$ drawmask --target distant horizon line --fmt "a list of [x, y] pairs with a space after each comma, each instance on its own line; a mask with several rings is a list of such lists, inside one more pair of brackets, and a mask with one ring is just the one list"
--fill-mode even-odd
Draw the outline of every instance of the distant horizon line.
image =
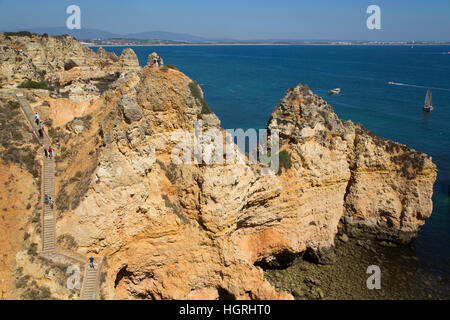
[[[44, 31], [38, 32], [34, 32], [33, 30], [48, 30], [65, 29], [67, 32], [50, 35], [69, 35], [80, 40], [112, 40], [123, 39], [145, 41], [159, 41], [173, 41], [204, 42], [210, 42], [214, 41], [224, 43], [230, 42], [233, 43], [245, 43], [254, 42], [259, 43], [282, 42], [361, 42], [366, 43], [381, 42], [404, 43], [419, 43], [423, 42], [434, 43], [450, 43], [450, 39], [446, 40], [383, 40], [340, 39], [300, 38], [273, 38], [251, 39], [241, 39], [222, 37], [209, 37], [199, 36], [187, 33], [158, 30], [134, 32], [130, 32], [121, 34], [94, 28], [84, 28], [71, 30], [64, 26], [60, 26], [58, 27], [40, 27], [18, 28], [12, 28], [8, 30], [3, 29], [0, 33], [26, 31], [42, 35], [48, 33]], [[194, 38], [198, 40], [193, 40], [154, 38], [133, 38], [130, 36], [137, 35], [150, 34], [153, 33], [163, 33], [169, 35], [177, 35]], [[84, 38], [78, 38], [72, 34], [79, 33], [84, 32], [95, 32], [104, 33], [105, 36], [96, 36]], [[111, 36], [106, 36], [108, 34]]]

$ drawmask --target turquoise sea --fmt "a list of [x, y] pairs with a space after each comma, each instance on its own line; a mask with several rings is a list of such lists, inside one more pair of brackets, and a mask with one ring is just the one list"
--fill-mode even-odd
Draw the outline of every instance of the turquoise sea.
[[[220, 119], [224, 128], [264, 128], [273, 110], [288, 88], [299, 83], [306, 84], [317, 94], [325, 99], [342, 119], [358, 122], [379, 136], [390, 139], [431, 155], [439, 170], [433, 198], [434, 208], [432, 216], [426, 223], [412, 247], [423, 271], [441, 278], [444, 286], [450, 289], [450, 47], [440, 46], [417, 46], [413, 48], [404, 46], [159, 46], [155, 47], [133, 47], [142, 65], [146, 65], [148, 55], [154, 51], [163, 57], [165, 64], [172, 64], [201, 85], [210, 106]], [[432, 89], [435, 110], [430, 114], [422, 112], [427, 87]], [[328, 96], [328, 89], [340, 87], [343, 92], [338, 96]], [[105, 49], [120, 55], [123, 47], [106, 47]], [[394, 81], [397, 85], [389, 85], [388, 81]]]

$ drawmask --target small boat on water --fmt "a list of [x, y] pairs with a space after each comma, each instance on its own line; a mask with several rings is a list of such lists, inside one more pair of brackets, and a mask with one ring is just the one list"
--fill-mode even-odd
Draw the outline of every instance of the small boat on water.
[[331, 95], [339, 95], [341, 93], [341, 89], [340, 88], [336, 88], [329, 91], [330, 96]]
[[432, 100], [432, 93], [430, 89], [428, 89], [427, 92], [425, 102], [423, 109], [424, 111], [429, 112], [433, 111]]
[[393, 85], [395, 84], [394, 81], [389, 81], [388, 84]]

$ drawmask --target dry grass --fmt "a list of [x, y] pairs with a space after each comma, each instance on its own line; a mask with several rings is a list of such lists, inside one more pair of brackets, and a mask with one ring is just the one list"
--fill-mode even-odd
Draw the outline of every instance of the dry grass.
[[19, 104], [14, 101], [10, 101], [0, 100], [0, 126], [3, 130], [0, 130], [0, 143], [3, 150], [1, 153], [2, 160], [6, 163], [16, 163], [27, 170], [37, 179], [40, 175], [40, 165], [36, 158], [37, 151], [39, 147], [37, 139], [33, 134], [30, 142], [26, 137], [29, 137], [30, 129], [25, 122], [24, 118], [19, 109]]

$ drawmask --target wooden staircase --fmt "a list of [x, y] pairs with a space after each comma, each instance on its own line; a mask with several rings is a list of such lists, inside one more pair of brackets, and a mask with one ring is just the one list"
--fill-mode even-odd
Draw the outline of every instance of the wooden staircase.
[[[41, 200], [43, 205], [42, 232], [42, 254], [46, 255], [58, 254], [82, 263], [85, 263], [88, 259], [77, 253], [68, 252], [67, 249], [58, 248], [56, 244], [56, 221], [55, 212], [56, 208], [51, 209], [49, 204], [44, 204], [44, 198], [46, 194], [55, 201], [54, 168], [54, 160], [55, 151], [53, 151], [53, 159], [44, 158], [43, 162], [42, 183], [42, 195]], [[89, 263], [85, 264], [85, 270], [80, 297], [83, 300], [94, 300], [98, 298], [101, 276], [101, 271], [105, 257], [100, 257], [100, 261], [95, 268], [90, 268]], [[24, 97], [18, 93], [16, 97], [21, 107], [24, 114], [31, 126], [34, 133], [42, 144], [41, 154], [44, 148], [48, 149], [51, 144], [49, 137], [45, 132], [43, 138], [39, 138], [38, 131], [39, 129], [35, 122], [34, 114], [30, 106]]]
[[101, 271], [103, 263], [103, 256], [100, 262], [97, 266], [94, 262], [94, 268], [90, 267], [89, 263], [86, 264], [85, 269], [84, 277], [82, 286], [81, 291], [80, 300], [95, 300], [98, 295], [99, 286], [101, 278]]

